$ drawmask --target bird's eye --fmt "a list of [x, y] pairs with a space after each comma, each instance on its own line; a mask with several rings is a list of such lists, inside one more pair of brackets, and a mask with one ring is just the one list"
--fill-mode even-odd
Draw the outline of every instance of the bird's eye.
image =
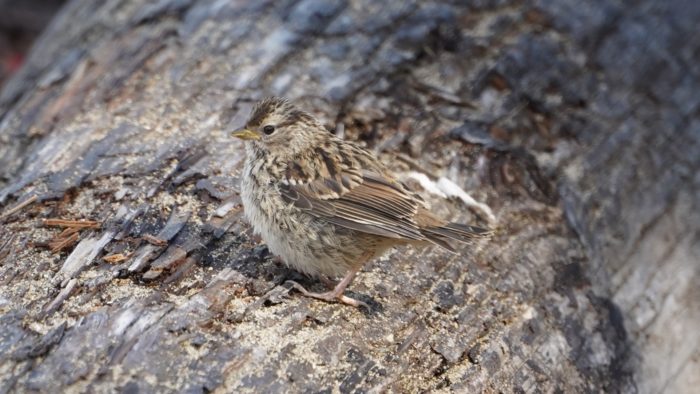
[[275, 127], [271, 125], [266, 125], [265, 127], [264, 125], [263, 131], [266, 135], [270, 135], [275, 132]]

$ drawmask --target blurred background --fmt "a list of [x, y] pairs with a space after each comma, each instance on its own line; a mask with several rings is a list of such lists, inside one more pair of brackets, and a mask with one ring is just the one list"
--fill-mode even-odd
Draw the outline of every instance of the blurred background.
[[11, 75], [18, 70], [30, 49], [33, 42], [50, 22], [51, 19], [64, 3], [64, 0], [0, 0], [0, 89]]

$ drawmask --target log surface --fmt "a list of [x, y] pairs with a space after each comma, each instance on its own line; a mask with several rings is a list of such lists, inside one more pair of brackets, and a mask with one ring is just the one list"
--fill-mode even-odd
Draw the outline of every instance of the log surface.
[[[700, 2], [538, 0], [527, 4], [515, 0], [453, 1], [353, 1], [71, 0], [36, 44], [23, 69], [5, 84], [0, 96], [0, 391], [148, 392], [259, 391], [340, 392], [394, 391], [515, 392], [686, 392], [697, 386], [700, 367], [700, 170], [700, 42], [690, 39], [700, 18]], [[458, 256], [440, 250], [400, 248], [366, 267], [349, 290], [373, 307], [368, 312], [303, 298], [283, 284], [291, 278], [319, 290], [321, 286], [274, 261], [243, 220], [237, 184], [244, 152], [227, 132], [242, 123], [255, 100], [270, 94], [287, 96], [322, 118], [335, 132], [367, 144], [421, 192], [441, 217], [489, 226], [489, 214], [468, 204], [464, 191], [493, 210], [497, 234], [487, 243], [462, 249]], [[411, 174], [424, 174], [430, 182], [420, 185]]]

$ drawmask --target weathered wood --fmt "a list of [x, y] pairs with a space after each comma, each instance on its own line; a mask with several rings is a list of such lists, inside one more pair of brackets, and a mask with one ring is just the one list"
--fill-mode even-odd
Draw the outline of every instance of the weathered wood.
[[[685, 392], [696, 386], [700, 360], [700, 296], [696, 286], [700, 277], [700, 124], [695, 120], [700, 110], [700, 43], [688, 39], [700, 15], [699, 2], [537, 0], [532, 5], [510, 0], [458, 2], [334, 0], [269, 1], [161, 0], [156, 2], [71, 0], [37, 43], [25, 66], [0, 92], [0, 213], [0, 264], [0, 391], [252, 391], [359, 392], [444, 390], [458, 392], [536, 391]], [[420, 191], [441, 216], [482, 225], [495, 218], [496, 236], [489, 242], [454, 255], [437, 250], [398, 249], [365, 269], [350, 289], [354, 296], [373, 305], [369, 313], [303, 298], [283, 285], [287, 279], [305, 280], [275, 261], [242, 221], [237, 182], [244, 150], [227, 132], [242, 122], [254, 100], [269, 94], [286, 95], [317, 114], [340, 134], [365, 142]], [[103, 222], [100, 228], [81, 230], [73, 250], [53, 252], [34, 246], [59, 235], [61, 230], [42, 226], [42, 220], [55, 218]]]

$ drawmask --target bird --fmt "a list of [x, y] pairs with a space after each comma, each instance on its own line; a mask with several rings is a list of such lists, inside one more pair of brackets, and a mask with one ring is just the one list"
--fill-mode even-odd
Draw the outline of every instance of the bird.
[[456, 254], [455, 242], [465, 243], [491, 235], [490, 229], [450, 222], [433, 214], [424, 200], [396, 177], [374, 154], [353, 142], [342, 139], [329, 132], [317, 118], [283, 98], [269, 96], [255, 104], [243, 128], [233, 131], [231, 135], [244, 141], [246, 157], [241, 178], [240, 192], [246, 219], [267, 245], [271, 253], [296, 270], [333, 286], [332, 278], [343, 278], [326, 292], [311, 292], [295, 281], [288, 281], [291, 286], [306, 296], [330, 302], [338, 302], [356, 307], [367, 307], [366, 303], [345, 295], [345, 291], [359, 271], [369, 262], [381, 256], [392, 247], [403, 245], [437, 245]]

